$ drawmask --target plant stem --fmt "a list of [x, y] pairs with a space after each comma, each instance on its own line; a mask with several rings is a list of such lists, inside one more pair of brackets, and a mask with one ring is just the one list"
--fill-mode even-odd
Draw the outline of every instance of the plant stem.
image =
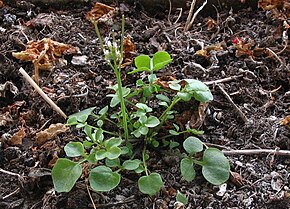
[[146, 175], [147, 176], [148, 176], [148, 172], [145, 158], [146, 150], [147, 143], [145, 142], [142, 153], [142, 157], [144, 168]]
[[161, 127], [165, 121], [167, 117], [167, 113], [173, 108], [173, 106], [181, 100], [181, 98], [177, 97], [176, 96], [172, 102], [168, 108], [167, 106], [167, 109], [163, 112], [161, 116], [159, 117], [160, 123], [159, 127]]
[[125, 140], [127, 141], [129, 137], [128, 129], [127, 118], [127, 113], [126, 109], [125, 102], [122, 91], [122, 83], [121, 78], [120, 71], [116, 70], [115, 72], [116, 74], [118, 86], [118, 94], [120, 102], [121, 107], [122, 119], [123, 127], [125, 136]]

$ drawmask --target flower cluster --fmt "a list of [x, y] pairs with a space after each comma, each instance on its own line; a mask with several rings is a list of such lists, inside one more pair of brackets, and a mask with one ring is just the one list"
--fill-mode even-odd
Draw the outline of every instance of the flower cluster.
[[111, 63], [112, 61], [116, 63], [117, 64], [121, 62], [122, 62], [122, 55], [120, 51], [120, 47], [118, 45], [117, 41], [115, 40], [112, 41], [107, 38], [104, 42], [105, 42], [104, 48], [103, 50], [105, 57], [105, 58], [107, 61], [107, 62]]

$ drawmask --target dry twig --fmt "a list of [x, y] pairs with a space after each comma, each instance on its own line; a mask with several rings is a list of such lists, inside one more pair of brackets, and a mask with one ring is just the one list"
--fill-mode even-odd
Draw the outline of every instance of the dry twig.
[[230, 96], [224, 89], [221, 85], [217, 84], [218, 87], [225, 96], [235, 109], [241, 118], [244, 122], [245, 123], [249, 122], [248, 121], [247, 117], [245, 115], [240, 109], [233, 101]]
[[196, 0], [193, 0], [191, 4], [191, 6], [186, 22], [184, 29], [185, 32], [189, 30], [189, 29], [192, 25], [195, 19], [198, 14], [204, 7], [207, 3], [207, 0], [205, 0], [205, 2], [198, 8], [194, 14], [193, 13], [194, 8], [196, 3]]
[[19, 71], [24, 77], [35, 89], [43, 98], [46, 102], [50, 104], [52, 108], [66, 119], [67, 117], [65, 113], [48, 97], [42, 90], [33, 80], [26, 72], [23, 68], [20, 68]]
[[271, 154], [283, 156], [287, 156], [290, 157], [290, 151], [288, 150], [282, 150], [274, 149], [276, 150], [266, 149], [249, 149], [247, 150], [222, 150], [222, 152], [226, 155], [267, 155]]

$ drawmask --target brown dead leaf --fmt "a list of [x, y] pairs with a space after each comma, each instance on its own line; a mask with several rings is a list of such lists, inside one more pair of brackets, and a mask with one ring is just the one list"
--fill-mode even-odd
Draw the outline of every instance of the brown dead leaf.
[[49, 38], [43, 38], [45, 39], [34, 41], [32, 41], [28, 42], [25, 51], [17, 52], [13, 52], [12, 55], [16, 58], [25, 61], [31, 61], [34, 65], [34, 74], [36, 82], [38, 83], [39, 78], [39, 74], [38, 70], [51, 70], [57, 60], [57, 57], [61, 57], [62, 55], [71, 54], [75, 54], [79, 52], [78, 48], [71, 45], [58, 42], [54, 41]]
[[287, 116], [283, 119], [281, 120], [280, 125], [286, 126], [290, 126], [290, 115]]
[[203, 49], [199, 50], [195, 52], [195, 55], [201, 56], [207, 58], [208, 58], [211, 51], [217, 51], [225, 49], [223, 47], [223, 43], [221, 43], [223, 42], [212, 45], [207, 46]]
[[154, 84], [158, 85], [165, 89], [169, 90], [173, 91], [172, 90], [169, 86], [171, 80], [172, 81], [176, 80], [176, 78], [172, 76], [163, 76], [161, 77], [160, 77], [154, 81]]
[[206, 23], [207, 29], [209, 31], [210, 31], [217, 27], [217, 25], [216, 21], [211, 18], [209, 18]]
[[56, 60], [56, 57], [59, 57], [63, 55], [70, 54], [75, 54], [79, 52], [78, 48], [71, 45], [58, 42], [54, 41], [49, 38], [43, 38], [45, 39], [34, 41], [32, 41], [28, 42], [27, 46], [25, 51], [17, 52], [13, 52], [12, 55], [16, 58], [25, 61], [32, 61], [33, 63], [37, 62], [38, 68], [44, 70], [50, 70], [53, 66]]
[[284, 0], [259, 0], [258, 3], [258, 7], [263, 9], [264, 10], [271, 10], [282, 6], [284, 2]]
[[191, 116], [189, 123], [190, 128], [197, 129], [199, 129], [203, 124], [206, 116], [206, 112], [208, 105], [208, 103], [200, 103], [197, 111], [194, 111]]
[[235, 37], [237, 38], [234, 38], [232, 42], [234, 43], [232, 44], [235, 44], [237, 50], [236, 51], [236, 57], [247, 56], [252, 57], [253, 55], [253, 50], [252, 52], [251, 48], [253, 44], [251, 41], [247, 42], [241, 38]]
[[116, 9], [107, 5], [97, 2], [91, 11], [87, 13], [86, 18], [88, 20], [92, 22], [92, 23], [96, 22], [97, 23], [104, 23], [110, 21], [116, 14]]
[[48, 165], [48, 169], [49, 167], [50, 169], [54, 167], [55, 164], [59, 157], [55, 154], [54, 156], [53, 154], [53, 158], [49, 161]]
[[124, 58], [122, 66], [123, 67], [130, 65], [133, 61], [134, 56], [135, 58], [136, 50], [136, 45], [132, 42], [130, 38], [129, 39], [128, 37], [124, 39], [123, 44], [123, 48]]
[[48, 141], [52, 139], [59, 134], [64, 133], [69, 129], [66, 125], [59, 123], [55, 124], [51, 124], [48, 128], [43, 131], [41, 131], [37, 133], [36, 134], [35, 140], [38, 145], [42, 145]]
[[14, 134], [13, 135], [9, 141], [8, 143], [11, 145], [16, 146], [22, 145], [22, 141], [23, 139], [26, 135], [24, 127], [21, 127], [18, 132], [17, 132]]
[[245, 178], [244, 180], [240, 174], [236, 172], [231, 172], [230, 170], [230, 178], [231, 182], [237, 186], [241, 186], [240, 187], [244, 185], [245, 185]]

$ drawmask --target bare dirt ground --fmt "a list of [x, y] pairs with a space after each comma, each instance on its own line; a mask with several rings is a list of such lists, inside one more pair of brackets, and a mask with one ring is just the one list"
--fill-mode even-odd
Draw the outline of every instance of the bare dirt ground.
[[[181, 12], [173, 7], [170, 16], [167, 10], [159, 10], [149, 14], [138, 4], [130, 5], [121, 3], [114, 6], [120, 8], [111, 25], [103, 24], [100, 29], [103, 36], [108, 36], [112, 28], [116, 31], [120, 31], [121, 14], [125, 15], [125, 35], [130, 37], [136, 48], [136, 54], [152, 54], [159, 50], [165, 50], [171, 54], [174, 61], [157, 75], [161, 76], [170, 75], [178, 79], [193, 78], [207, 82], [214, 96], [214, 100], [208, 104], [205, 119], [200, 129], [206, 131], [201, 140], [224, 151], [258, 149], [268, 149], [270, 153], [259, 154], [255, 153], [245, 154], [229, 152], [225, 153], [230, 161], [232, 172], [238, 173], [240, 178], [232, 178], [226, 182], [227, 189], [220, 195], [218, 187], [207, 183], [200, 174], [193, 182], [188, 183], [180, 178], [179, 161], [173, 153], [152, 148], [153, 158], [149, 165], [152, 170], [158, 170], [166, 184], [155, 197], [149, 197], [139, 192], [135, 176], [130, 174], [122, 179], [120, 186], [110, 192], [100, 194], [91, 192], [97, 208], [173, 208], [177, 189], [187, 195], [189, 203], [186, 208], [232, 208], [285, 209], [290, 208], [290, 156], [271, 153], [271, 151], [290, 150], [290, 122], [281, 125], [281, 121], [290, 115], [290, 62], [288, 41], [290, 31], [283, 26], [283, 20], [275, 17], [272, 11], [265, 11], [255, 8], [246, 8], [238, 11], [226, 9], [214, 13], [198, 15], [192, 27], [185, 33], [183, 29], [188, 13], [188, 8]], [[18, 69], [23, 67], [29, 75], [33, 76], [33, 63], [20, 61], [12, 56], [12, 52], [18, 52], [25, 49], [25, 44], [30, 40], [39, 40], [45, 37], [78, 47], [83, 55], [87, 56], [87, 60], [82, 66], [72, 62], [72, 55], [63, 56], [63, 62], [57, 64], [53, 70], [40, 72], [40, 86], [57, 105], [68, 115], [83, 109], [94, 106], [99, 109], [110, 101], [106, 96], [110, 91], [106, 88], [115, 82], [113, 73], [105, 62], [97, 40], [93, 25], [84, 17], [92, 7], [93, 3], [85, 3], [81, 5], [72, 4], [62, 7], [40, 7], [36, 5], [4, 5], [0, 10], [0, 85], [10, 82], [9, 86], [0, 90], [0, 209], [39, 209], [72, 209], [93, 208], [84, 180], [80, 180], [70, 193], [56, 193], [53, 188], [50, 172], [52, 160], [55, 156], [64, 157], [63, 147], [69, 141], [81, 140], [83, 136], [73, 129], [57, 136], [41, 145], [35, 142], [36, 133], [47, 128], [52, 124], [67, 122], [43, 100], [24, 79]], [[125, 74], [134, 68], [133, 64], [124, 68], [123, 79], [124, 85], [133, 86], [138, 77]], [[42, 20], [29, 27], [24, 24], [41, 14]], [[178, 109], [181, 118], [186, 118], [189, 106]], [[195, 53], [204, 46], [208, 54], [200, 56]], [[11, 137], [20, 134], [21, 142], [12, 142]], [[244, 48], [239, 48], [237, 40], [243, 40]], [[213, 81], [228, 78], [219, 83]], [[238, 108], [244, 115], [237, 113]], [[232, 104], [227, 95], [233, 100]]]

